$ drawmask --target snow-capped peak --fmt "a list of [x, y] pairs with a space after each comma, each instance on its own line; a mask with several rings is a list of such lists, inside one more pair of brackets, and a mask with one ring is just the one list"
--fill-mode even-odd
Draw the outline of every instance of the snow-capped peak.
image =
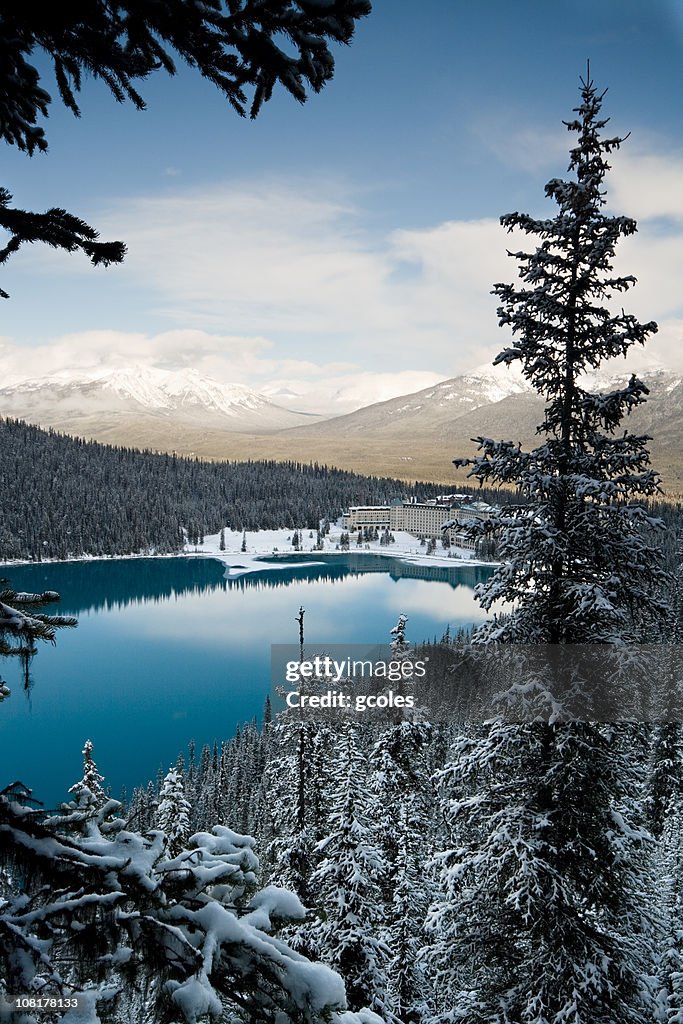
[[232, 416], [244, 410], [257, 410], [272, 403], [246, 385], [231, 383], [225, 384], [202, 375], [194, 369], [168, 370], [139, 366], [103, 370], [79, 371], [64, 370], [48, 377], [26, 379], [14, 385], [14, 389], [25, 393], [57, 388], [69, 391], [98, 388], [123, 400], [132, 400], [144, 408], [153, 411], [199, 408]]
[[225, 384], [202, 375], [193, 368], [175, 371], [167, 371], [149, 367], [138, 367], [131, 369], [117, 370], [99, 379], [101, 386], [124, 397], [132, 398], [149, 409], [174, 409], [186, 407], [198, 407], [234, 416], [239, 410], [256, 409], [267, 404], [267, 400], [245, 385], [231, 383]]
[[[462, 375], [458, 380], [470, 386], [477, 394], [479, 398], [494, 403], [515, 394], [534, 393], [534, 387], [522, 374], [520, 361], [514, 361], [509, 366], [505, 364], [483, 364]], [[625, 367], [623, 359], [614, 359], [597, 370], [589, 371], [580, 378], [579, 384], [588, 391], [603, 392], [626, 385], [632, 374], [652, 383], [663, 383], [670, 389], [680, 383], [681, 377], [660, 363], [653, 361], [644, 365], [637, 365], [632, 368]]]
[[533, 387], [522, 373], [518, 362], [510, 365], [489, 363], [478, 366], [466, 373], [460, 378], [467, 387], [477, 392], [479, 396], [487, 402], [498, 402], [512, 395], [533, 391]]

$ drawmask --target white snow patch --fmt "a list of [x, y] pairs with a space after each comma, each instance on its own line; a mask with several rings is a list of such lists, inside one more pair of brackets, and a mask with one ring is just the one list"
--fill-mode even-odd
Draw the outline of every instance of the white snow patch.
[[[205, 536], [204, 543], [185, 547], [185, 553], [207, 556], [220, 560], [225, 566], [225, 577], [231, 579], [253, 572], [274, 571], [291, 568], [293, 562], [277, 559], [291, 555], [311, 555], [311, 559], [297, 560], [296, 565], [325, 565], [325, 555], [352, 554], [371, 555], [395, 558], [408, 563], [445, 567], [461, 565], [495, 565], [471, 557], [471, 551], [452, 547], [450, 558], [447, 551], [438, 547], [433, 555], [426, 555], [425, 548], [420, 546], [419, 538], [404, 531], [392, 531], [396, 542], [386, 546], [381, 546], [378, 540], [357, 547], [356, 534], [352, 534], [348, 552], [343, 552], [339, 547], [342, 530], [339, 523], [332, 526], [329, 533], [324, 539], [323, 551], [315, 550], [316, 533], [305, 528], [265, 530], [246, 533], [246, 552], [242, 551], [243, 532], [224, 529], [225, 550], [220, 550], [220, 534]], [[298, 551], [292, 546], [292, 538], [296, 530], [302, 542]]]

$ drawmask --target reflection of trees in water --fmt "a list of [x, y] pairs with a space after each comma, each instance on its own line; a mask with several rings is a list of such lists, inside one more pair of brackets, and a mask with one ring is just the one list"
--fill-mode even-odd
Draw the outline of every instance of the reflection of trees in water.
[[78, 615], [86, 611], [117, 609], [149, 602], [158, 603], [183, 596], [228, 589], [240, 590], [282, 588], [297, 582], [338, 582], [348, 577], [356, 577], [371, 573], [386, 573], [393, 579], [422, 579], [447, 583], [454, 589], [463, 585], [471, 588], [488, 578], [492, 570], [483, 566], [448, 567], [406, 563], [380, 556], [347, 554], [325, 556], [324, 561], [316, 554], [298, 559], [288, 556], [265, 560], [263, 569], [226, 579], [224, 564], [214, 558], [190, 557], [113, 559], [20, 566], [8, 570], [17, 589], [40, 592], [49, 588], [58, 590], [62, 597], [57, 610], [62, 614]]
[[317, 565], [290, 567], [284, 569], [267, 569], [248, 572], [232, 578], [228, 578], [227, 583], [229, 588], [244, 591], [250, 589], [261, 590], [283, 588], [298, 582], [337, 582], [349, 576], [357, 576], [361, 574], [342, 566], [329, 567]]
[[155, 603], [188, 594], [197, 594], [218, 589], [225, 589], [224, 566], [211, 558], [166, 558], [112, 559], [22, 566], [11, 571], [14, 579], [25, 589], [40, 589], [50, 584], [61, 593], [60, 612], [79, 613], [86, 611], [126, 607], [150, 601]]
[[[262, 571], [251, 572], [228, 580], [228, 587], [243, 590], [253, 586], [258, 589], [283, 587], [299, 581], [318, 582], [337, 582], [348, 577], [357, 577], [372, 573], [385, 573], [394, 581], [401, 579], [418, 579], [447, 583], [454, 589], [464, 585], [470, 589], [489, 578], [493, 570], [490, 566], [440, 566], [410, 563], [381, 556], [345, 554], [327, 556], [323, 565], [318, 562], [318, 553], [307, 556], [286, 556], [264, 559], [264, 564], [270, 566]], [[288, 566], [273, 570], [272, 564]], [[317, 564], [301, 564], [315, 560]]]

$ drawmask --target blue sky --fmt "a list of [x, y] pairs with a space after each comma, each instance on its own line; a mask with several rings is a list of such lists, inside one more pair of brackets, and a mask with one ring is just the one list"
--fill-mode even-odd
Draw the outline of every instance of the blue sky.
[[31, 158], [5, 148], [2, 181], [26, 209], [62, 205], [99, 227], [104, 238], [124, 238], [130, 251], [125, 266], [94, 271], [83, 258], [37, 248], [20, 253], [5, 269], [2, 284], [13, 296], [2, 304], [0, 372], [7, 379], [80, 368], [92, 373], [119, 365], [192, 366], [221, 380], [246, 383], [298, 408], [338, 412], [415, 389], [489, 361], [505, 343], [489, 291], [493, 281], [515, 279], [498, 216], [515, 209], [551, 212], [542, 195], [545, 181], [566, 171], [569, 136], [561, 122], [570, 116], [588, 56], [596, 84], [609, 88], [604, 107], [615, 133], [631, 132], [610, 175], [610, 208], [639, 218], [639, 234], [622, 245], [620, 269], [637, 274], [641, 283], [623, 302], [644, 319], [658, 319], [661, 330], [647, 357], [679, 368], [683, 363], [683, 188], [683, 0], [521, 0], [516, 4], [494, 0], [375, 0], [373, 14], [359, 24], [352, 46], [338, 49], [336, 77], [302, 107], [285, 95], [275, 96], [254, 122], [239, 119], [209, 85], [184, 68], [174, 80], [160, 74], [141, 87], [149, 108], [143, 113], [114, 102], [99, 82], [85, 82], [80, 121], [54, 103], [48, 124], [49, 153]]

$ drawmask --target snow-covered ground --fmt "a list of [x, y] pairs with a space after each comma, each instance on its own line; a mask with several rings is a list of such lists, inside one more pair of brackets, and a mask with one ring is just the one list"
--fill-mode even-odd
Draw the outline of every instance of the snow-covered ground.
[[[325, 555], [344, 553], [339, 546], [342, 531], [340, 523], [331, 526], [329, 534], [325, 537], [323, 551], [314, 550], [317, 534], [308, 529], [298, 530], [301, 541], [298, 551], [291, 543], [295, 530], [281, 529], [255, 531], [246, 533], [246, 551], [242, 551], [243, 533], [225, 528], [225, 550], [220, 550], [220, 533], [205, 536], [203, 544], [193, 545], [186, 544], [182, 552], [189, 555], [201, 555], [221, 560], [226, 565], [226, 575], [233, 577], [250, 572], [284, 568], [286, 563], [260, 561], [266, 556], [277, 555], [306, 554], [310, 556], [305, 564], [324, 564]], [[465, 564], [473, 566], [498, 564], [473, 558], [470, 551], [454, 547], [450, 548], [450, 554], [438, 544], [435, 552], [427, 556], [426, 545], [421, 546], [418, 538], [404, 531], [394, 531], [395, 542], [385, 547], [376, 541], [357, 546], [357, 534], [351, 534], [349, 553], [372, 554], [396, 558], [407, 562], [440, 566], [450, 566]], [[148, 551], [135, 554], [109, 555], [85, 555], [64, 560], [46, 558], [42, 560], [44, 564], [62, 561], [89, 561], [153, 557], [170, 558], [177, 557], [179, 553], [157, 554]], [[33, 560], [14, 559], [0, 562], [0, 568], [13, 565], [35, 564]]]
[[[270, 563], [261, 560], [264, 556], [300, 554], [309, 556], [304, 564], [323, 564], [326, 555], [342, 553], [339, 546], [342, 530], [340, 523], [331, 526], [329, 534], [325, 537], [323, 551], [315, 550], [316, 532], [308, 529], [293, 530], [289, 529], [264, 530], [246, 533], [246, 551], [242, 551], [243, 533], [226, 529], [224, 533], [225, 550], [220, 550], [220, 533], [206, 536], [203, 544], [185, 546], [185, 551], [190, 554], [200, 554], [218, 559], [226, 565], [226, 575], [234, 577], [251, 572], [279, 568], [277, 561]], [[450, 554], [439, 545], [433, 554], [426, 555], [426, 545], [421, 546], [418, 538], [406, 532], [394, 531], [395, 542], [385, 546], [376, 541], [357, 546], [357, 534], [351, 534], [349, 553], [382, 555], [399, 559], [403, 561], [438, 566], [452, 566], [460, 564], [475, 565], [491, 564], [471, 557], [471, 552], [454, 547], [450, 549]], [[298, 551], [291, 542], [295, 532], [299, 533], [300, 543]]]

